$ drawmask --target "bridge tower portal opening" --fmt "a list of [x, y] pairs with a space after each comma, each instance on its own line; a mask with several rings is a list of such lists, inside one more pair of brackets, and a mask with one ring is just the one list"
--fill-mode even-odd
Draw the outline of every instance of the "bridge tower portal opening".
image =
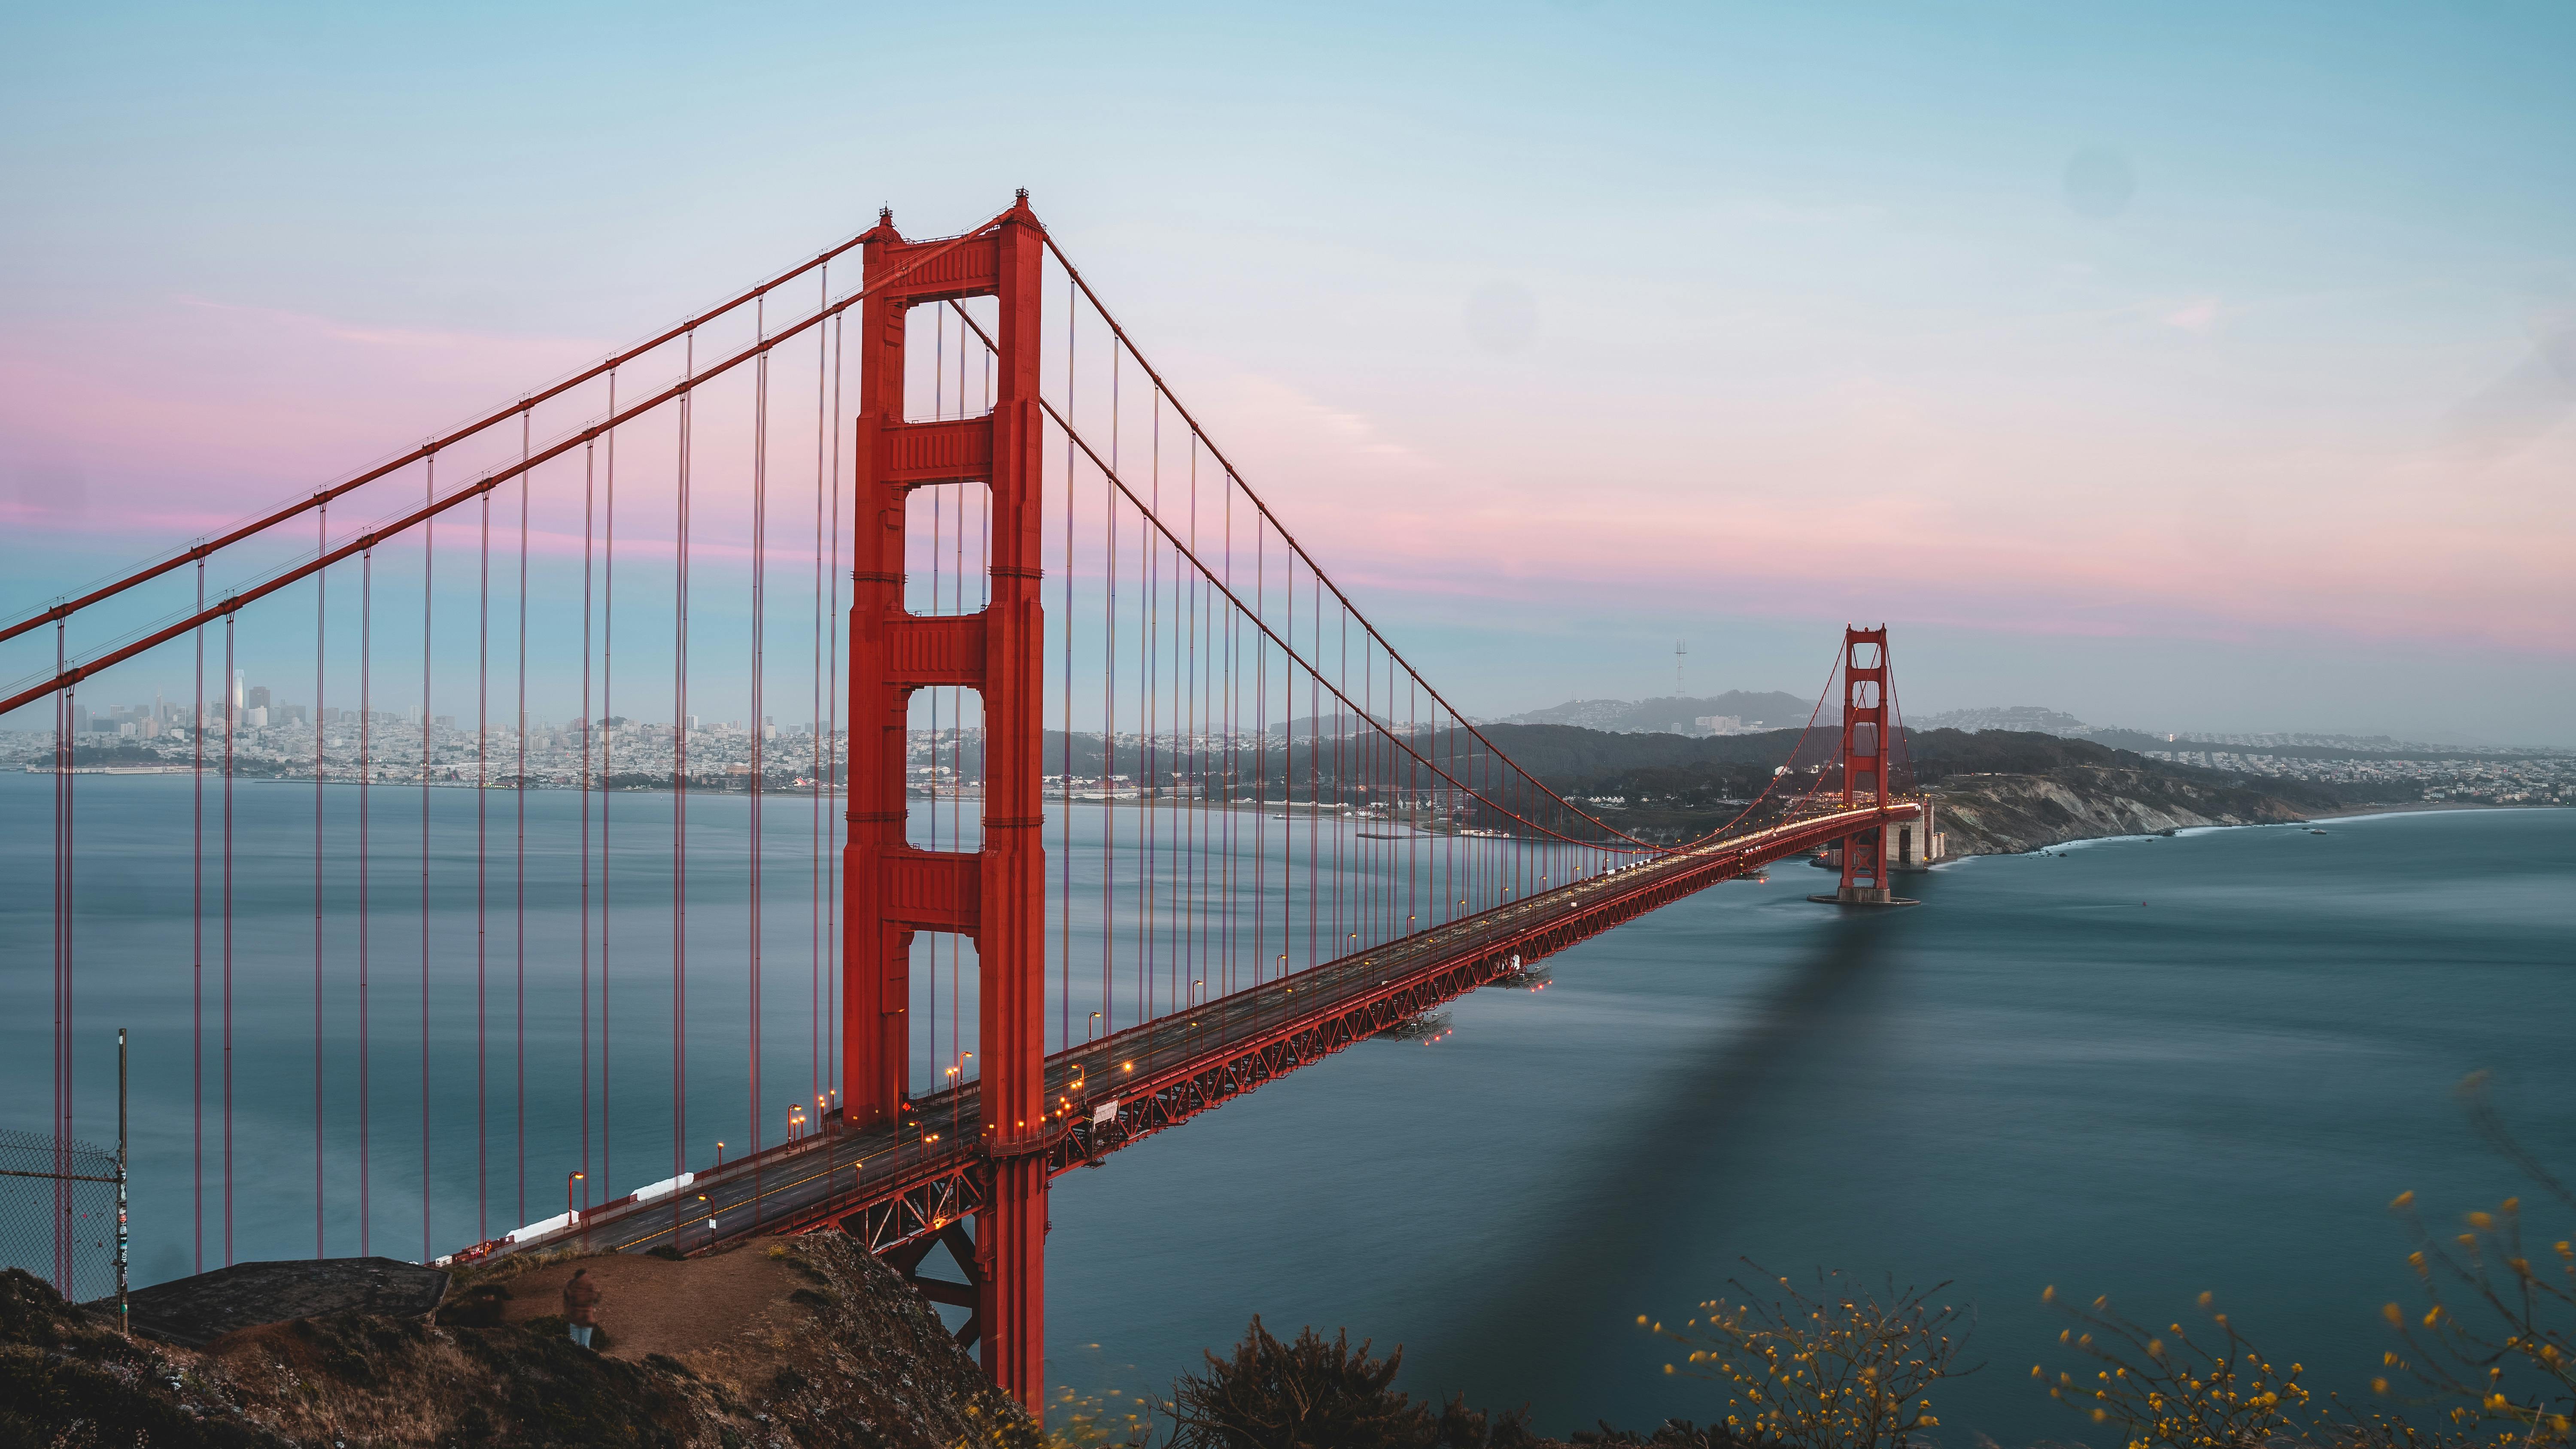
[[[1041, 738], [1044, 622], [1040, 602], [1042, 444], [1039, 386], [1043, 230], [1023, 194], [1001, 221], [962, 242], [905, 240], [886, 211], [863, 240], [865, 299], [860, 305], [849, 670], [850, 753], [844, 874], [842, 1125], [853, 1130], [899, 1122], [909, 1094], [909, 955], [919, 931], [969, 935], [977, 948], [985, 1193], [972, 1248], [973, 1318], [988, 1371], [1032, 1413], [1042, 1412], [1047, 1123], [1043, 1112], [1045, 919]], [[967, 686], [981, 695], [986, 743], [982, 847], [974, 852], [922, 851], [905, 834], [909, 695], [917, 688]], [[981, 612], [933, 617], [909, 613], [904, 599], [907, 496], [920, 487], [977, 482], [990, 487], [990, 600]], [[999, 300], [992, 410], [980, 418], [906, 421], [906, 320], [911, 308], [986, 295]]]

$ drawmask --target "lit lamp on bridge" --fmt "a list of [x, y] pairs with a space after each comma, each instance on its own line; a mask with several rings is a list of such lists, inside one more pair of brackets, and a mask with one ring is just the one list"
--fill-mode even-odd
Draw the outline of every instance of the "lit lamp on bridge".
[[575, 1199], [575, 1185], [586, 1180], [586, 1173], [577, 1170], [569, 1173], [567, 1180], [567, 1215], [571, 1214], [577, 1210]]

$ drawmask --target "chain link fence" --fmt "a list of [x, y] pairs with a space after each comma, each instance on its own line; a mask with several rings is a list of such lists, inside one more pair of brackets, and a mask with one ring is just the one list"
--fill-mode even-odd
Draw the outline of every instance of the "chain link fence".
[[0, 1129], [0, 1268], [18, 1267], [50, 1284], [74, 1303], [114, 1297], [118, 1287], [118, 1155], [113, 1149], [32, 1132]]

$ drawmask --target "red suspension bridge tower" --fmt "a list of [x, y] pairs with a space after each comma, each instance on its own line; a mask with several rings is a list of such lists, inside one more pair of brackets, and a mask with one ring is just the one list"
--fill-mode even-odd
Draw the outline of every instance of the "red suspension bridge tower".
[[[0, 627], [50, 660], [0, 698], [0, 716], [55, 696], [55, 1136], [74, 1125], [75, 686], [151, 651], [221, 631], [228, 678], [236, 627], [312, 662], [311, 769], [311, 951], [253, 950], [244, 968], [311, 981], [314, 1254], [342, 1244], [327, 1106], [348, 1078], [326, 1050], [326, 1001], [356, 1012], [357, 1225], [371, 1222], [368, 1029], [369, 973], [370, 788], [418, 784], [422, 901], [429, 900], [435, 728], [472, 757], [472, 935], [418, 937], [423, 1253], [465, 1231], [432, 1188], [472, 1180], [474, 1242], [452, 1257], [555, 1250], [701, 1253], [757, 1233], [845, 1231], [968, 1318], [994, 1379], [1033, 1412], [1043, 1405], [1046, 1184], [1666, 904], [1842, 843], [1840, 905], [1893, 905], [1887, 877], [1937, 853], [1928, 802], [1896, 796], [1890, 766], [1903, 749], [1884, 628], [1847, 630], [1841, 649], [1840, 801], [1799, 738], [1763, 795], [1703, 837], [1673, 843], [1625, 834], [1516, 764], [1392, 647], [1209, 439], [1030, 211], [1026, 196], [965, 234], [911, 242], [883, 214], [875, 227], [542, 391], [225, 533]], [[806, 1034], [813, 1093], [838, 1070], [842, 1110], [828, 1128], [686, 1171], [689, 824], [674, 810], [669, 974], [673, 1177], [493, 1236], [492, 1204], [510, 1200], [491, 1085], [517, 1098], [517, 1203], [527, 1216], [531, 1115], [549, 1116], [570, 1181], [610, 1178], [611, 788], [639, 770], [688, 786], [691, 461], [749, 481], [752, 821], [761, 819], [762, 657], [774, 491], [771, 368], [803, 369], [782, 345], [810, 334], [815, 391], [814, 672], [811, 1007], [841, 1030]], [[579, 1082], [528, 1090], [528, 998], [486, 1011], [486, 930], [485, 791], [542, 779], [582, 785], [578, 831], [510, 846], [515, 875], [531, 847], [577, 849], [582, 927], [573, 949], [515, 947], [510, 972], [578, 982]], [[192, 866], [184, 964], [195, 1110], [212, 1124], [198, 1186], [220, 1182], [222, 1256], [232, 1257], [235, 730], [263, 729], [196, 702], [187, 711], [192, 792], [171, 798]], [[907, 834], [914, 694], [975, 691], [984, 728], [981, 837], [962, 850], [961, 817], [927, 810]], [[580, 609], [532, 619], [581, 659], [578, 743], [529, 728], [530, 537], [578, 526]], [[613, 586], [638, 520], [674, 546], [670, 733], [628, 727], [633, 686], [609, 645], [667, 601]], [[418, 545], [422, 726], [416, 775], [374, 753], [387, 561]], [[476, 522], [471, 734], [432, 714], [433, 524]], [[1049, 934], [1041, 714], [1051, 688], [1061, 706], [1057, 864], [1088, 857], [1071, 832], [1078, 801], [1100, 833], [1097, 935]], [[837, 655], [825, 502], [850, 509], [847, 840], [829, 841], [825, 661]], [[976, 1055], [914, 1107], [913, 1007], [962, 1046], [960, 950], [945, 981], [910, 969], [921, 932], [972, 939], [977, 963]], [[985, 606], [912, 613], [906, 514], [926, 487], [930, 542], [955, 517], [955, 573], [967, 573], [968, 516], [984, 519]], [[473, 1074], [431, 1075], [432, 966], [471, 953]], [[760, 826], [748, 831], [747, 1098], [757, 1115], [764, 1052]], [[1062, 437], [1057, 677], [1047, 681], [1040, 573], [1043, 467]], [[492, 710], [494, 580], [519, 611], [514, 728]], [[209, 595], [206, 562], [261, 539], [310, 554]], [[671, 491], [630, 462], [621, 506], [617, 439], [676, 421]], [[427, 1104], [472, 1102], [473, 1156], [438, 1162]], [[1062, 286], [1061, 392], [1041, 394], [1042, 291]], [[178, 615], [144, 634], [114, 635], [155, 596], [88, 611], [159, 581]], [[910, 315], [924, 305], [956, 312], [956, 372], [922, 366], [951, 333], [944, 316], [908, 349]], [[749, 421], [747, 459], [693, 432], [694, 408]], [[492, 560], [494, 503], [515, 504], [518, 585]], [[485, 1031], [511, 1025], [519, 1069], [486, 1071]], [[750, 345], [708, 359], [700, 332], [749, 320]], [[911, 1273], [936, 1242], [958, 1257], [964, 1285]], [[828, 266], [860, 249], [865, 285], [835, 294]], [[645, 968], [621, 927], [615, 961], [622, 994]], [[789, 282], [818, 288], [811, 312], [779, 324]], [[843, 411], [842, 357], [858, 350], [856, 415]], [[667, 363], [685, 371], [638, 398], [631, 380]], [[354, 932], [362, 949], [345, 972], [327, 932]], [[990, 382], [967, 412], [967, 357]], [[276, 596], [309, 581], [311, 614]], [[1086, 357], [1110, 386], [1074, 387]], [[823, 949], [837, 902], [842, 957]]]
[[[1039, 384], [1043, 231], [1022, 194], [998, 224], [961, 242], [907, 242], [886, 213], [863, 240], [866, 289], [860, 325], [849, 697], [851, 740], [845, 891], [843, 1127], [858, 1130], [896, 1122], [908, 1094], [909, 957], [916, 932], [955, 932], [974, 940], [980, 976], [981, 1088], [989, 1180], [975, 1242], [976, 1319], [987, 1365], [999, 1384], [1034, 1411], [1043, 1403], [1043, 1251], [1047, 1220], [1044, 1110], [1045, 894], [1041, 749], [1043, 621], [1040, 599], [1041, 427]], [[905, 838], [908, 704], [914, 689], [952, 684], [979, 691], [985, 726], [985, 799], [980, 850], [931, 852], [910, 847]], [[926, 618], [906, 611], [904, 593], [907, 498], [916, 488], [985, 482], [991, 493], [990, 604], [980, 613]], [[987, 295], [999, 299], [993, 409], [980, 418], [906, 422], [906, 318], [913, 307]]]
[[[1847, 628], [1843, 644], [1840, 761], [1842, 773], [1841, 804], [1844, 811], [1881, 809], [1893, 802], [1890, 752], [1894, 746], [1886, 626], [1873, 629]], [[1915, 903], [1891, 896], [1886, 823], [1874, 820], [1869, 827], [1842, 840], [1840, 885], [1835, 895], [1812, 898], [1844, 905], [1909, 905]]]

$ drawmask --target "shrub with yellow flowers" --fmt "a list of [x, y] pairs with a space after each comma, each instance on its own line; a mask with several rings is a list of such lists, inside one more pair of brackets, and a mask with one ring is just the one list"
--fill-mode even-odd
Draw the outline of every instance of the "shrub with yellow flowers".
[[[2255, 1446], [2319, 1445], [2342, 1449], [2537, 1449], [2561, 1441], [2473, 1415], [2453, 1414], [2439, 1428], [2420, 1427], [2393, 1410], [2358, 1410], [2330, 1395], [2319, 1397], [2300, 1382], [2305, 1366], [2294, 1361], [2283, 1370], [2240, 1332], [2228, 1314], [2213, 1308], [2213, 1294], [2200, 1294], [2199, 1308], [2210, 1324], [2200, 1339], [2178, 1322], [2159, 1332], [2122, 1318], [2100, 1297], [2083, 1307], [2068, 1307], [2051, 1288], [2042, 1297], [2069, 1309], [2081, 1326], [2062, 1331], [2058, 1341], [2102, 1365], [2088, 1378], [2034, 1364], [2031, 1373], [2051, 1395], [2120, 1434], [2124, 1449], [2251, 1449]], [[2385, 1394], [2389, 1384], [2381, 1378], [2372, 1387]]]
[[1144, 1397], [1112, 1391], [1085, 1394], [1061, 1385], [1047, 1412], [1042, 1449], [1139, 1449], [1152, 1439], [1154, 1405]]
[[[2355, 1449], [2564, 1449], [2576, 1418], [2576, 1348], [2569, 1331], [2576, 1314], [2576, 1246], [2561, 1238], [2537, 1253], [2527, 1243], [2519, 1198], [2463, 1216], [2463, 1231], [2445, 1236], [2424, 1222], [2409, 1191], [2390, 1204], [2417, 1242], [2409, 1258], [2429, 1304], [2417, 1314], [2392, 1301], [2381, 1311], [2403, 1346], [2385, 1353], [2370, 1389], [2384, 1400], [2398, 1400], [2411, 1383], [2411, 1408], [2436, 1418], [2429, 1426], [2410, 1422], [2396, 1405], [2365, 1411], [2315, 1396], [2300, 1383], [2301, 1363], [2279, 1372], [2202, 1293], [2198, 1305], [2211, 1324], [2202, 1342], [2176, 1322], [2159, 1334], [2113, 1314], [2104, 1298], [2069, 1310], [2080, 1322], [2058, 1340], [2100, 1364], [2088, 1379], [2034, 1365], [2031, 1373], [2056, 1398], [2119, 1430], [2128, 1449], [2234, 1449], [2261, 1444], [2308, 1443]], [[2477, 1129], [2538, 1186], [2573, 1209], [2576, 1197], [2510, 1134], [2486, 1095], [2487, 1075], [2479, 1072], [2459, 1089]]]
[[2031, 1371], [2053, 1397], [2086, 1413], [2097, 1424], [2116, 1426], [2127, 1449], [2230, 1449], [2259, 1444], [2307, 1441], [2315, 1437], [2320, 1407], [2299, 1380], [2305, 1368], [2296, 1362], [2281, 1371], [2242, 1335], [2228, 1314], [2213, 1308], [2213, 1294], [2201, 1293], [2198, 1306], [2210, 1323], [2203, 1340], [2176, 1321], [2160, 1333], [2113, 1313], [2104, 1297], [2078, 1308], [2062, 1303], [2052, 1285], [2042, 1300], [2068, 1308], [2080, 1325], [2060, 1332], [2059, 1342], [2101, 1364], [2088, 1381], [2061, 1370], [2053, 1379], [2036, 1363]]
[[[2429, 1304], [2416, 1314], [2391, 1301], [2381, 1311], [2404, 1345], [2385, 1354], [2373, 1390], [2389, 1395], [2398, 1376], [2447, 1405], [2448, 1420], [2464, 1432], [2487, 1432], [2532, 1445], [2567, 1445], [2576, 1411], [2576, 1243], [2527, 1233], [2520, 1198], [2508, 1197], [2494, 1211], [2470, 1211], [2456, 1234], [2438, 1234], [2419, 1213], [2411, 1190], [2391, 1203], [2416, 1242], [2409, 1260]], [[2487, 1075], [2481, 1071], [2459, 1088], [2475, 1127], [2541, 1190], [2573, 1210], [2576, 1196], [2512, 1136], [2487, 1096]]]
[[1638, 1323], [1686, 1351], [1664, 1370], [1724, 1384], [1728, 1394], [1725, 1425], [1737, 1439], [1767, 1440], [1794, 1449], [1895, 1449], [1938, 1423], [1928, 1393], [1935, 1382], [1974, 1370], [1956, 1367], [1974, 1327], [1971, 1314], [1934, 1300], [1948, 1285], [1898, 1291], [1891, 1278], [1880, 1292], [1857, 1289], [1844, 1274], [1819, 1272], [1810, 1290], [1748, 1263], [1765, 1282], [1758, 1291], [1741, 1280], [1728, 1281], [1736, 1296], [1701, 1303], [1702, 1315], [1675, 1329], [1641, 1316]]

